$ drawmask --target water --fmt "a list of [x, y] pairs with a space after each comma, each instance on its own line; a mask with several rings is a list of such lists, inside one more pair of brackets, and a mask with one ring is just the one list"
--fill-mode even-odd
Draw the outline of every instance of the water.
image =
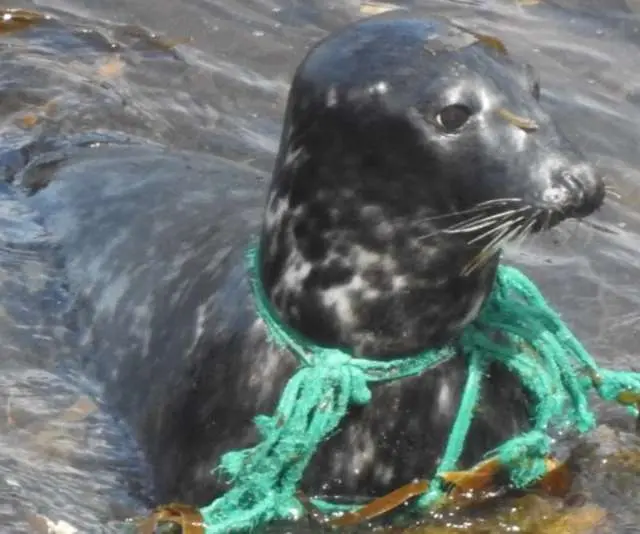
[[[0, 533], [44, 532], [35, 514], [71, 524], [81, 533], [118, 532], [124, 517], [144, 512], [153, 499], [139, 456], [123, 425], [113, 419], [100, 403], [99, 386], [84, 379], [69, 349], [83, 330], [68, 303], [67, 290], [55, 248], [36, 213], [30, 213], [20, 199], [47, 184], [48, 171], [77, 146], [129, 142], [137, 137], [173, 148], [212, 153], [268, 171], [273, 162], [290, 75], [310, 44], [327, 32], [371, 9], [354, 0], [33, 0], [19, 5], [49, 17], [0, 34], [0, 197], [0, 337], [3, 351], [0, 360]], [[593, 224], [569, 225], [511, 254], [536, 280], [592, 352], [607, 366], [637, 369], [637, 332], [640, 319], [640, 96], [640, 1], [555, 0], [535, 3], [512, 0], [416, 0], [399, 3], [421, 15], [448, 15], [469, 28], [501, 37], [513, 55], [532, 63], [542, 75], [542, 100], [570, 135], [605, 172], [621, 198], [611, 198], [604, 209], [592, 219]], [[585, 492], [611, 511], [613, 532], [640, 532], [637, 502], [640, 476], [624, 478], [600, 474], [584, 477]], [[616, 428], [630, 428], [615, 410], [604, 410], [604, 421]], [[599, 443], [617, 438], [598, 433]]]

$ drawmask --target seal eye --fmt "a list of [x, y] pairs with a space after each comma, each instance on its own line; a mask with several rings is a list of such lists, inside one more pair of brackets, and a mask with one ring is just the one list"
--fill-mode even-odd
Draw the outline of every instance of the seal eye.
[[437, 114], [436, 119], [438, 125], [442, 127], [446, 132], [450, 133], [455, 131], [462, 127], [467, 121], [471, 115], [471, 111], [467, 106], [456, 104], [444, 108]]

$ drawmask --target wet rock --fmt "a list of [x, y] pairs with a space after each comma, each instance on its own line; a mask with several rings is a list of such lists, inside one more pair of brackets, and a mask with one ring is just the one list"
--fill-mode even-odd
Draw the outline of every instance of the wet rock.
[[581, 437], [579, 443], [573, 448], [568, 461], [571, 469], [576, 473], [571, 492], [572, 496], [581, 495], [590, 503], [597, 504], [606, 510], [611, 533], [622, 534], [637, 532], [637, 514], [640, 497], [640, 435], [608, 425], [601, 425], [593, 431]]

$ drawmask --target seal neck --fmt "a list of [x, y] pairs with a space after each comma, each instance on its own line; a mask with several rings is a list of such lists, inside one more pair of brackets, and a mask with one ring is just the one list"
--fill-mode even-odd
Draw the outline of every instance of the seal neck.
[[[269, 301], [283, 322], [318, 345], [339, 347], [357, 356], [386, 359], [440, 347], [456, 339], [464, 327], [476, 317], [492, 286], [498, 261], [497, 257], [470, 274], [464, 274], [464, 269], [478, 253], [464, 237], [440, 232], [440, 214], [450, 213], [451, 186], [447, 180], [425, 179], [423, 168], [409, 162], [418, 156], [405, 150], [402, 158], [390, 155], [376, 144], [381, 142], [363, 132], [352, 132], [347, 124], [325, 124], [318, 120], [306, 129], [290, 127], [286, 119], [267, 202], [260, 245], [260, 278]], [[408, 136], [404, 145], [416, 149]], [[400, 128], [398, 136], [409, 135]]]
[[[305, 240], [296, 222], [289, 220], [264, 231], [260, 244], [261, 252], [258, 273], [265, 296], [280, 320], [291, 329], [317, 345], [340, 348], [357, 357], [388, 359], [438, 348], [456, 340], [465, 326], [475, 319], [492, 287], [498, 259], [469, 275], [461, 274], [470, 254], [468, 250], [454, 248], [447, 250], [448, 243], [435, 243], [418, 251], [409, 246], [371, 241], [365, 247], [366, 237], [354, 238], [348, 250], [340, 251], [340, 242], [349, 239], [349, 229], [335, 229], [335, 240], [319, 255], [315, 256], [314, 244], [306, 252], [299, 242]], [[360, 228], [370, 228], [364, 220]]]

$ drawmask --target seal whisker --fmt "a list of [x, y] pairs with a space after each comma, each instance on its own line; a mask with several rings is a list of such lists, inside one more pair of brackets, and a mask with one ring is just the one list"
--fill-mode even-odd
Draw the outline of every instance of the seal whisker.
[[535, 225], [536, 221], [535, 216], [531, 216], [528, 222], [522, 226], [519, 233], [514, 238], [514, 242], [518, 247], [523, 245], [526, 239], [532, 235], [532, 230]]
[[512, 221], [511, 225], [502, 232], [497, 236], [492, 239], [483, 249], [493, 253], [497, 252], [500, 247], [505, 243], [513, 238], [519, 232], [520, 226], [516, 222], [515, 226]]
[[[422, 219], [420, 222], [430, 222], [455, 217], [462, 215], [472, 214], [475, 213], [470, 219], [465, 219], [465, 221], [472, 220], [476, 220], [485, 216], [486, 208], [475, 208], [475, 207], [467, 210], [457, 211], [452, 212], [445, 214], [436, 215]], [[460, 222], [456, 222], [458, 223], [453, 224], [460, 224]]]
[[541, 210], [541, 212], [544, 211], [546, 216], [544, 223], [542, 225], [542, 229], [545, 230], [549, 230], [551, 226], [552, 217], [553, 215], [553, 211], [549, 209], [545, 210]]
[[500, 223], [502, 219], [515, 215], [519, 210], [508, 210], [508, 211], [490, 215], [481, 214], [465, 220], [457, 222], [445, 228], [435, 230], [419, 238], [421, 241], [438, 234], [444, 233], [450, 235], [468, 233], [480, 230], [488, 226]]
[[526, 219], [524, 216], [519, 216], [519, 217], [502, 222], [498, 225], [493, 227], [479, 235], [476, 236], [467, 243], [469, 244], [473, 244], [480, 241], [485, 238], [497, 232], [502, 228], [506, 226], [513, 227], [513, 225], [518, 223]]
[[[487, 227], [488, 226], [494, 226], [495, 230], [502, 227], [502, 225], [511, 221], [512, 223], [516, 220], [521, 220], [521, 218], [515, 216], [529, 209], [529, 207], [523, 207], [513, 210], [509, 210], [495, 214], [479, 217], [475, 217], [466, 221], [454, 224], [447, 228], [441, 230], [442, 233], [451, 234], [472, 233]], [[490, 229], [487, 234], [493, 233]], [[474, 238], [475, 242], [479, 238]]]
[[454, 228], [453, 227], [445, 228], [441, 230], [442, 233], [451, 234], [455, 234], [472, 233], [487, 227], [490, 226], [494, 226], [506, 217], [501, 217], [501, 219], [496, 220], [492, 220], [480, 219], [477, 221], [467, 221], [465, 226], [458, 227]]
[[499, 249], [504, 242], [508, 241], [510, 237], [518, 231], [519, 227], [513, 227], [513, 222], [509, 221], [510, 224], [505, 228], [486, 245], [478, 253], [462, 270], [462, 274], [466, 276], [470, 274], [477, 269], [483, 266]]
[[495, 251], [492, 246], [491, 248], [483, 249], [464, 267], [461, 273], [463, 276], [467, 276], [471, 274], [475, 271], [482, 267], [492, 256]]
[[495, 220], [504, 219], [524, 210], [521, 207], [520, 209], [508, 210], [494, 214], [475, 217], [458, 223], [456, 223], [441, 231], [448, 233], [453, 233], [472, 232], [485, 227], [496, 222]]
[[524, 199], [517, 197], [503, 197], [501, 198], [485, 200], [475, 205], [477, 207], [486, 207], [491, 206], [498, 205], [511, 202], [522, 203]]
[[527, 225], [526, 234], [526, 235], [530, 236], [533, 232], [533, 228], [535, 227], [536, 222], [536, 218], [532, 216], [531, 219], [530, 223]]
[[[489, 250], [492, 254], [496, 252], [508, 241], [514, 241], [520, 238], [523, 233], [525, 236], [528, 231], [535, 223], [535, 218], [532, 217], [528, 219], [524, 216], [521, 216], [502, 224], [499, 228], [509, 224], [508, 226], [483, 247], [481, 253], [486, 250]], [[486, 232], [487, 236], [491, 235], [492, 232]], [[474, 238], [473, 242], [479, 240], [478, 238]], [[498, 231], [497, 227], [494, 232]]]
[[493, 244], [492, 249], [490, 256], [498, 252], [503, 246], [509, 242], [516, 243], [520, 237], [523, 227], [524, 226], [518, 225], [517, 227], [513, 228]]
[[496, 205], [502, 205], [510, 203], [522, 203], [522, 199], [516, 198], [501, 198], [492, 200], [484, 201], [469, 208], [462, 210], [452, 211], [448, 213], [435, 215], [422, 219], [422, 222], [426, 222], [444, 219], [454, 217], [461, 215], [476, 213], [481, 212]]

